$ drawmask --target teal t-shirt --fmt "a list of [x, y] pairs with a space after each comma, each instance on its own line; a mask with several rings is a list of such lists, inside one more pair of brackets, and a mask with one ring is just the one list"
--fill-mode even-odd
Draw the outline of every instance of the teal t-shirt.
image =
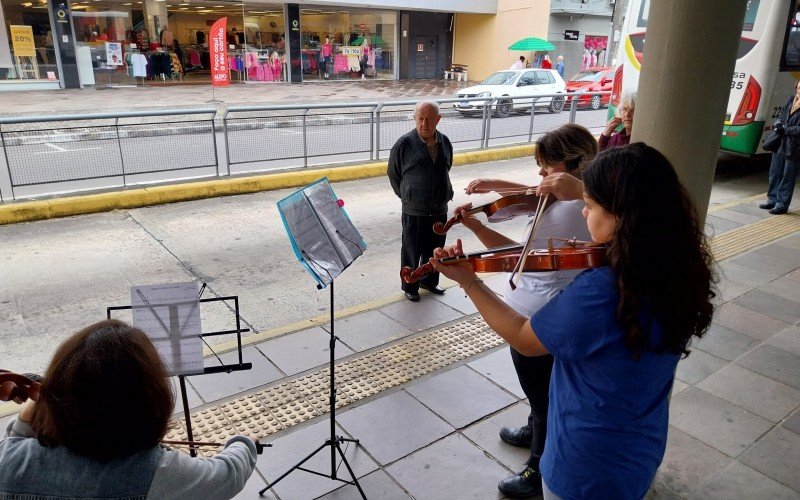
[[[619, 297], [615, 287], [615, 277], [609, 267], [585, 270], [562, 292], [536, 313], [530, 320], [532, 328], [542, 343], [555, 358], [550, 388], [547, 438], [540, 466], [544, 481], [552, 492], [566, 500], [599, 498], [638, 499], [645, 495], [663, 458], [668, 430], [668, 400], [679, 355], [646, 353], [637, 361], [623, 343], [624, 332], [615, 315]], [[662, 335], [661, 325], [654, 318], [650, 323], [652, 345], [658, 345]]]

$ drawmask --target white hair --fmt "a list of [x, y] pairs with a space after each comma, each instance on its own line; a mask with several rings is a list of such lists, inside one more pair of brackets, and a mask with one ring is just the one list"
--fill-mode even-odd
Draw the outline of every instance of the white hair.
[[428, 100], [424, 100], [426, 101], [421, 101], [416, 104], [414, 112], [415, 117], [423, 108], [428, 107], [432, 107], [436, 113], [437, 116], [441, 116], [439, 106], [437, 102]]
[[622, 108], [635, 109], [636, 94], [632, 92], [628, 93], [623, 93], [621, 97], [618, 105], [614, 115], [621, 118], [620, 111]]

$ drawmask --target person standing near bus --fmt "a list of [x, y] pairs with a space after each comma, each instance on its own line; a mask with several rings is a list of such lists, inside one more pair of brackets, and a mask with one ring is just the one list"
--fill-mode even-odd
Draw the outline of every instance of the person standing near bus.
[[770, 214], [778, 215], [787, 213], [792, 198], [797, 176], [797, 169], [800, 158], [800, 108], [800, 80], [795, 85], [795, 94], [789, 98], [781, 110], [780, 117], [773, 125], [773, 130], [777, 132], [781, 139], [779, 148], [772, 155], [767, 196], [767, 202], [759, 205], [760, 208], [768, 210]]
[[[601, 151], [629, 144], [632, 131], [635, 107], [635, 98], [634, 94], [627, 93], [622, 95], [614, 116], [608, 122], [598, 141], [599, 150]], [[617, 130], [621, 124], [623, 128], [617, 132]]]

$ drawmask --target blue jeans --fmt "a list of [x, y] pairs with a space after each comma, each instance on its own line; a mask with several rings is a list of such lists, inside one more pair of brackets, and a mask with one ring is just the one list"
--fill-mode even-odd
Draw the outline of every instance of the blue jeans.
[[788, 208], [791, 202], [797, 175], [797, 162], [784, 156], [779, 153], [773, 153], [769, 174], [769, 180], [767, 196], [770, 203], [775, 203], [776, 208]]

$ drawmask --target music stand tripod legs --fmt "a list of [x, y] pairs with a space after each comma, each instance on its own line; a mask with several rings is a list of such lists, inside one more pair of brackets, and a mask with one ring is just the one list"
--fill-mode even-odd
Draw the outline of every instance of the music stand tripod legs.
[[[329, 345], [330, 357], [329, 362], [330, 382], [329, 405], [330, 435], [325, 442], [278, 478], [258, 492], [262, 497], [265, 492], [295, 470], [299, 470], [356, 486], [362, 498], [366, 500], [366, 496], [360, 484], [341, 447], [341, 443], [348, 442], [358, 444], [359, 440], [336, 435], [335, 402], [336, 395], [335, 380], [335, 346], [337, 338], [334, 332], [334, 281], [330, 281], [330, 336]], [[328, 447], [330, 447], [331, 470], [329, 475], [303, 467], [304, 464], [318, 453]], [[338, 451], [342, 462], [346, 467], [351, 477], [352, 482], [337, 476], [336, 455]]]

